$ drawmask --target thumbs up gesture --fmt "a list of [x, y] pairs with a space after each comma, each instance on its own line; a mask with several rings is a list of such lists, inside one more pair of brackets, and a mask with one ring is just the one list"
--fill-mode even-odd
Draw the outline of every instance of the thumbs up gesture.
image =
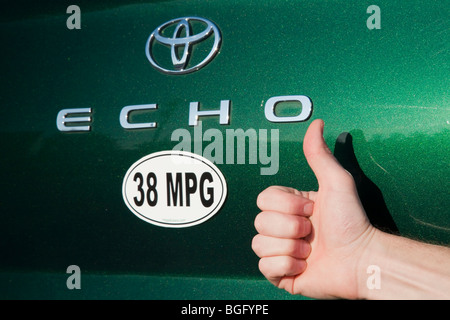
[[261, 211], [255, 219], [255, 227], [258, 232], [252, 242], [252, 248], [260, 258], [259, 269], [268, 280], [276, 286], [284, 289], [293, 294], [298, 294], [318, 298], [358, 298], [359, 277], [366, 277], [365, 268], [361, 268], [358, 264], [364, 254], [364, 249], [377, 231], [370, 223], [359, 199], [353, 178], [339, 163], [331, 153], [323, 138], [324, 121], [316, 120], [311, 123], [304, 137], [303, 150], [308, 163], [317, 178], [319, 186], [318, 191], [299, 191], [288, 187], [272, 186], [260, 193], [257, 199], [257, 204]]

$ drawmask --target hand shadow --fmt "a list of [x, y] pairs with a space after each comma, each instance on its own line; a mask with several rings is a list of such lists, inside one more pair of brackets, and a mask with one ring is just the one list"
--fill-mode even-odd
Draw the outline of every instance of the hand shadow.
[[379, 229], [389, 233], [398, 234], [398, 229], [391, 215], [388, 210], [381, 191], [364, 173], [359, 165], [355, 155], [352, 141], [353, 139], [350, 133], [344, 132], [339, 135], [335, 144], [334, 155], [344, 168], [351, 173], [354, 178], [359, 196], [362, 204], [371, 223]]

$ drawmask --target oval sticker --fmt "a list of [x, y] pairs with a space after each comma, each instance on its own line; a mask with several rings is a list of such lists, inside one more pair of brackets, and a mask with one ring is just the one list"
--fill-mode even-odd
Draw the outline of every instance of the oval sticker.
[[227, 193], [227, 188], [225, 178], [219, 170], [211, 161], [193, 153], [182, 151], [171, 150], [153, 153], [144, 157], [133, 164], [129, 169], [124, 177], [122, 191], [125, 204], [140, 219], [158, 226], [175, 228], [190, 227], [204, 222], [216, 214], [224, 203]]

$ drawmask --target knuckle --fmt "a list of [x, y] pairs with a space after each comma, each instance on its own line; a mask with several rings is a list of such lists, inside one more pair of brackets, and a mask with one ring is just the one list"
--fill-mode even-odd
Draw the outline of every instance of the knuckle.
[[274, 228], [274, 220], [276, 220], [277, 215], [271, 212], [265, 212], [263, 211], [256, 216], [254, 223], [254, 225], [259, 234], [266, 235], [267, 235], [273, 232]]
[[270, 204], [271, 200], [275, 198], [277, 194], [278, 193], [283, 191], [280, 190], [280, 186], [277, 186], [273, 185], [268, 187], [258, 194], [257, 199], [257, 206], [262, 210], [268, 206], [270, 206]]
[[268, 269], [267, 258], [262, 258], [259, 260], [258, 267], [262, 274], [266, 276], [266, 277], [270, 276], [271, 272], [269, 268]]
[[302, 217], [296, 217], [296, 219], [293, 219], [291, 223], [290, 224], [291, 232], [292, 236], [296, 238], [300, 238], [305, 236], [308, 234], [309, 222], [308, 220]]
[[293, 269], [294, 265], [294, 260], [291, 258], [287, 256], [284, 256], [279, 259], [279, 269], [283, 271], [283, 273], [288, 274]]
[[274, 189], [272, 185], [261, 192], [259, 194], [257, 198], [257, 203], [258, 207], [264, 206], [264, 202], [265, 203], [267, 198], [269, 197], [273, 190]]
[[287, 212], [291, 213], [295, 213], [299, 211], [300, 207], [299, 208], [298, 201], [297, 203], [294, 199], [296, 198], [290, 198], [285, 204]]
[[263, 202], [263, 196], [264, 198], [263, 192], [265, 191], [261, 192], [257, 197], [257, 200], [256, 201], [257, 207], [261, 209]]
[[301, 258], [307, 258], [311, 252], [311, 246], [308, 241], [302, 240], [298, 242], [299, 246], [298, 252], [299, 252]]
[[263, 222], [264, 218], [264, 217], [261, 213], [259, 214], [255, 217], [254, 224], [255, 229], [259, 232], [260, 232], [264, 224]]
[[289, 255], [297, 257], [300, 253], [302, 249], [301, 250], [301, 246], [300, 241], [296, 240], [293, 240], [289, 242], [286, 248], [287, 248], [287, 252]]
[[257, 235], [253, 237], [251, 246], [253, 251], [258, 255], [258, 252], [259, 254], [261, 248], [260, 241], [260, 237], [261, 236]]

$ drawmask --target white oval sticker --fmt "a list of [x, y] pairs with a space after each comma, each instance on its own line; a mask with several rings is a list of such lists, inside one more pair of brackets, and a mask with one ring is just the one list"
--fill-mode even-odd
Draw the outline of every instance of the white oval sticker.
[[153, 153], [140, 159], [131, 166], [124, 177], [122, 191], [125, 204], [136, 216], [147, 222], [164, 227], [178, 228], [194, 226], [207, 220], [217, 213], [224, 203], [227, 193], [226, 181], [219, 169], [210, 161], [198, 155], [188, 152], [171, 150]]

